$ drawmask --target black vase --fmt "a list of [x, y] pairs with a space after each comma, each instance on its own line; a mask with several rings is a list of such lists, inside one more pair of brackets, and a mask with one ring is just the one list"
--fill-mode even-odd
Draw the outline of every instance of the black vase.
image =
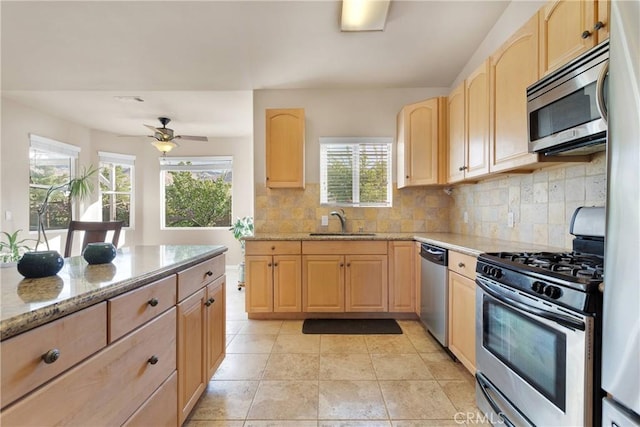
[[109, 263], [115, 258], [116, 254], [116, 247], [111, 243], [107, 243], [102, 242], [98, 243], [89, 243], [85, 248], [82, 253], [82, 255], [86, 261], [90, 264], [100, 264]]
[[55, 275], [60, 271], [64, 264], [64, 261], [60, 254], [56, 251], [36, 251], [32, 252], [26, 252], [18, 262], [17, 267], [19, 273], [27, 278], [35, 278], [46, 277]]

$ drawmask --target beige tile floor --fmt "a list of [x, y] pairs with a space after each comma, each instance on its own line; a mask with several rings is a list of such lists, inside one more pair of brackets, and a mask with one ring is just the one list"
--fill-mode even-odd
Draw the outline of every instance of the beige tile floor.
[[461, 364], [453, 361], [417, 321], [398, 321], [403, 330], [403, 335], [306, 335], [301, 333], [302, 321], [249, 320], [244, 311], [244, 290], [238, 292], [236, 271], [229, 270], [227, 289], [227, 355], [185, 424], [189, 427], [354, 427], [358, 426], [381, 427], [454, 426], [464, 424], [478, 424], [473, 377]]

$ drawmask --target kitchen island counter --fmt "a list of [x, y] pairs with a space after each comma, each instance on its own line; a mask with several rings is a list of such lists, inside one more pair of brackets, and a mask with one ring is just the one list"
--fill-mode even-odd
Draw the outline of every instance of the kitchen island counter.
[[38, 279], [24, 279], [14, 267], [0, 269], [1, 298], [0, 309], [0, 341], [69, 314], [163, 278], [221, 254], [228, 249], [223, 245], [159, 245], [157, 246], [137, 246], [118, 249], [116, 258], [109, 264], [90, 265], [80, 256], [65, 259], [65, 265], [57, 275]]

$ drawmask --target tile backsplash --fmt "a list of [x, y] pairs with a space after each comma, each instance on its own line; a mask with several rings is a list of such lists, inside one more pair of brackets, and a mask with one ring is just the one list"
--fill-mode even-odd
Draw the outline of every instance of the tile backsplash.
[[[529, 174], [501, 176], [475, 184], [465, 184], [455, 188], [452, 196], [450, 232], [465, 234], [553, 246], [560, 248], [570, 248], [573, 237], [569, 233], [570, 220], [575, 209], [580, 206], [604, 206], [606, 201], [606, 156], [604, 152], [594, 155], [590, 163], [572, 163], [561, 166], [542, 169]], [[513, 212], [514, 220], [514, 228], [507, 227], [508, 212]], [[464, 222], [464, 212], [467, 212], [468, 222]]]
[[[568, 231], [573, 212], [580, 206], [604, 206], [606, 201], [606, 157], [603, 151], [595, 155], [590, 163], [573, 163], [547, 168], [524, 174], [504, 174], [473, 184], [464, 184], [453, 187], [452, 195], [447, 195], [443, 188], [394, 188], [392, 208], [345, 208], [348, 232], [448, 232], [545, 245], [570, 249], [573, 238]], [[255, 191], [255, 230], [259, 233], [322, 232], [340, 232], [340, 220], [328, 215], [335, 207], [320, 205], [319, 183], [308, 183], [305, 189], [269, 189], [256, 182]], [[321, 226], [321, 216], [329, 216], [329, 226]], [[514, 226], [508, 227], [508, 213], [513, 212]], [[466, 211], [468, 222], [464, 221]]]
[[[344, 208], [347, 220], [347, 231], [352, 232], [445, 232], [449, 230], [449, 222], [451, 199], [441, 188], [406, 188], [401, 190], [393, 189], [393, 208]], [[307, 183], [305, 189], [269, 189], [257, 183], [255, 189], [255, 212], [254, 225], [257, 233], [322, 232], [340, 232], [340, 223], [336, 217], [329, 216], [329, 226], [321, 226], [321, 217], [330, 214], [336, 207], [320, 205], [320, 189], [318, 183]]]

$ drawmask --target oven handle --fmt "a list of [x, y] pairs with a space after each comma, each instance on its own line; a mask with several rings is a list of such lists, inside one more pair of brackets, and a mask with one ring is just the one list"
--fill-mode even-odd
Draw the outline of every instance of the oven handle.
[[[475, 376], [480, 389], [486, 401], [488, 402], [492, 409], [505, 425], [509, 427], [517, 427], [506, 415], [501, 409], [496, 402], [490, 395], [489, 392], [493, 391], [500, 396], [500, 395], [496, 389], [493, 386], [482, 374], [478, 372]], [[534, 426], [529, 420], [507, 401], [504, 402], [511, 407], [515, 411], [514, 413], [520, 416], [523, 421], [527, 422], [530, 426]]]
[[533, 315], [553, 321], [563, 326], [583, 331], [585, 331], [586, 327], [585, 323], [560, 314], [550, 312], [533, 307], [521, 302], [514, 300], [496, 292], [487, 285], [476, 279], [476, 283], [481, 289], [492, 297], [502, 302], [507, 305], [513, 306]]

